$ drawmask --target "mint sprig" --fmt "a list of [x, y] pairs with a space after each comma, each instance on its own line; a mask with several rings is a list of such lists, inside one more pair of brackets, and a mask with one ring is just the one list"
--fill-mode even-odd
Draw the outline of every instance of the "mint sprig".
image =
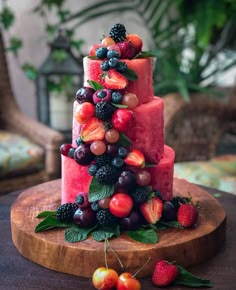
[[118, 144], [122, 146], [129, 146], [133, 143], [131, 141], [124, 133], [120, 132], [119, 135], [119, 137]]
[[211, 281], [207, 279], [203, 279], [192, 274], [185, 269], [180, 266], [177, 265], [177, 266], [179, 273], [177, 278], [174, 283], [176, 285], [182, 285], [190, 287], [213, 287], [213, 285]]
[[95, 81], [91, 80], [87, 80], [87, 82], [95, 91], [100, 90], [104, 88], [101, 84]]
[[94, 176], [90, 184], [88, 197], [89, 201], [89, 202], [93, 202], [110, 196], [114, 193], [114, 184], [110, 185], [103, 184], [99, 183], [95, 177]]
[[65, 231], [65, 240], [68, 242], [73, 243], [82, 241], [87, 239], [88, 235], [96, 228], [96, 226], [91, 228], [81, 228], [75, 225]]
[[107, 226], [97, 229], [96, 230], [92, 232], [92, 236], [94, 239], [95, 240], [99, 242], [103, 241], [107, 239], [109, 239], [115, 236], [117, 237], [120, 236], [120, 229], [119, 225], [114, 225], [112, 226]]
[[154, 52], [150, 51], [143, 51], [141, 52], [134, 57], [134, 59], [141, 58], [156, 57], [156, 54]]
[[133, 81], [138, 80], [138, 76], [135, 71], [129, 68], [128, 68], [126, 72], [122, 72], [122, 74], [125, 78], [126, 77], [127, 80]]
[[35, 233], [41, 232], [47, 230], [55, 228], [63, 228], [71, 226], [71, 224], [62, 223], [56, 216], [51, 216], [49, 215], [41, 222], [35, 227]]
[[139, 242], [149, 244], [154, 244], [158, 242], [158, 236], [155, 230], [153, 229], [148, 229], [140, 228], [136, 230], [134, 230], [126, 231], [126, 234], [132, 239]]
[[44, 212], [40, 212], [36, 217], [37, 218], [41, 218], [51, 216], [56, 216], [56, 212], [58, 211], [42, 211]]

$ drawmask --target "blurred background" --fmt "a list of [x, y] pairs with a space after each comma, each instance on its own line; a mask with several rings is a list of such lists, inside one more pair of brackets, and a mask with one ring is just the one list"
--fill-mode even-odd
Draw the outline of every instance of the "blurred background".
[[[15, 154], [16, 145], [8, 156], [13, 141], [10, 137], [3, 147], [1, 165], [7, 173], [0, 174], [0, 186], [9, 190], [12, 179], [1, 182], [1, 176], [17, 176], [19, 183], [15, 183], [15, 188], [25, 187], [28, 185], [58, 177], [60, 173], [60, 160], [59, 147], [62, 142], [69, 142], [71, 135], [72, 106], [76, 92], [83, 80], [82, 57], [87, 55], [91, 46], [108, 34], [112, 25], [116, 23], [124, 24], [128, 33], [137, 33], [144, 41], [143, 51], [151, 51], [156, 56], [153, 69], [153, 82], [156, 95], [163, 97], [165, 108], [165, 143], [175, 148], [176, 158], [175, 174], [180, 177], [190, 176], [190, 181], [215, 187], [232, 192], [236, 187], [236, 40], [236, 0], [230, 0], [129, 0], [116, 0], [110, 1], [100, 0], [34, 0], [0, 0], [0, 30], [5, 47], [0, 43], [0, 107], [1, 126], [25, 136], [38, 145], [37, 150], [25, 149], [27, 157], [34, 157], [37, 167], [29, 170], [27, 163], [19, 161], [19, 172], [8, 172], [9, 168], [16, 165], [16, 157], [22, 156], [22, 146], [18, 146], [20, 153]], [[35, 158], [36, 154], [40, 156], [41, 168], [45, 169], [36, 178], [28, 177], [28, 181], [18, 178], [23, 173], [38, 171], [39, 157]], [[191, 167], [188, 161], [200, 162]], [[8, 139], [4, 134], [0, 141]], [[220, 160], [211, 160], [220, 155]], [[6, 58], [9, 72], [6, 68]], [[207, 160], [206, 164], [201, 161]]]

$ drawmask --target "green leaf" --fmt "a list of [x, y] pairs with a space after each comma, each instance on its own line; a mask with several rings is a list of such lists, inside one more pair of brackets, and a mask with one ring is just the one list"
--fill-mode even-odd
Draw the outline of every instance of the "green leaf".
[[92, 80], [87, 80], [88, 83], [95, 91], [103, 89], [103, 86], [97, 82]]
[[26, 75], [29, 79], [34, 81], [34, 79], [35, 81], [38, 75], [38, 72], [36, 68], [33, 65], [26, 63], [24, 64], [23, 64], [22, 68]]
[[58, 211], [44, 211], [40, 213], [35, 217], [37, 218], [41, 218], [51, 216], [56, 216], [56, 212]]
[[119, 137], [118, 144], [124, 146], [130, 146], [132, 143], [130, 139], [124, 134], [120, 132], [119, 135]]
[[52, 52], [52, 58], [56, 61], [54, 62], [60, 63], [64, 61], [68, 58], [68, 53], [65, 51], [61, 49], [57, 49]]
[[88, 198], [89, 196], [89, 201], [92, 202], [105, 198], [111, 196], [114, 192], [114, 185], [108, 185], [100, 184], [94, 176], [91, 182], [89, 189], [89, 193]]
[[163, 221], [158, 221], [158, 224], [163, 226], [170, 227], [183, 228], [183, 227], [179, 222], [175, 221], [171, 221], [167, 222]]
[[11, 27], [14, 22], [15, 18], [14, 13], [6, 6], [4, 7], [3, 8], [1, 12], [0, 10], [0, 23], [2, 23], [3, 27], [7, 30]]
[[145, 163], [145, 167], [156, 167], [157, 165], [158, 164], [153, 164], [146, 162]]
[[14, 37], [11, 37], [9, 45], [7, 48], [7, 50], [13, 52], [13, 54], [17, 56], [18, 54], [19, 49], [22, 47], [22, 42], [19, 38], [12, 36]]
[[140, 58], [141, 58], [156, 57], [156, 53], [151, 51], [143, 51], [141, 52], [134, 57], [135, 59]]
[[126, 105], [119, 104], [111, 103], [114, 107], [121, 108], [128, 108], [128, 106]]
[[95, 240], [99, 242], [103, 241], [107, 238], [108, 239], [113, 237], [114, 236], [118, 237], [120, 234], [120, 230], [119, 225], [112, 225], [114, 226], [109, 226], [103, 227], [99, 229], [92, 232], [92, 236]]
[[126, 72], [122, 73], [122, 75], [126, 77], [128, 80], [133, 81], [138, 80], [138, 77], [135, 71], [129, 68], [128, 68]]
[[186, 270], [180, 266], [177, 265], [177, 266], [179, 273], [177, 279], [174, 283], [176, 285], [183, 285], [191, 287], [212, 287], [213, 285], [211, 281], [207, 279], [203, 279], [199, 277], [195, 276], [191, 273]]
[[36, 233], [40, 232], [54, 228], [62, 228], [71, 226], [70, 224], [66, 224], [59, 221], [60, 220], [55, 217], [57, 216], [50, 216], [52, 215], [48, 216], [41, 222], [36, 226], [35, 231]]
[[139, 229], [130, 231], [126, 231], [126, 234], [131, 238], [136, 241], [148, 244], [154, 244], [158, 242], [158, 237], [156, 231], [153, 229], [145, 229], [141, 228]]
[[88, 228], [81, 228], [77, 226], [74, 225], [74, 226], [68, 229], [66, 229], [65, 234], [65, 240], [68, 242], [73, 243], [82, 241], [87, 239], [87, 238], [90, 233], [96, 227]]

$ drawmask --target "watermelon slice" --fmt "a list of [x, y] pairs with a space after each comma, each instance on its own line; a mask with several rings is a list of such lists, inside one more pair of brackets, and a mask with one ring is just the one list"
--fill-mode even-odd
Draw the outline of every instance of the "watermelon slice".
[[128, 138], [132, 141], [132, 146], [137, 149], [141, 151], [145, 156], [145, 160], [150, 163], [154, 163], [155, 164], [159, 162], [163, 154], [164, 148], [164, 123], [163, 112], [164, 106], [163, 101], [160, 97], [155, 97], [152, 101], [142, 105], [138, 106], [134, 109], [134, 119], [132, 122], [132, 130], [127, 130], [125, 133]]
[[[130, 60], [122, 59], [121, 61], [126, 62], [127, 66], [131, 69], [135, 71], [138, 77], [138, 81], [130, 81], [125, 91], [127, 92], [136, 94], [139, 100], [139, 104], [147, 103], [152, 100], [154, 95], [152, 73], [152, 58], [144, 58], [142, 59], [136, 59]], [[85, 57], [83, 61], [84, 67], [84, 86], [88, 86], [87, 80], [92, 80], [97, 82], [104, 86], [104, 81], [101, 77], [102, 71], [100, 67], [102, 60], [96, 60]]]
[[152, 178], [151, 179], [151, 185], [154, 190], [156, 190], [160, 191], [162, 195], [164, 200], [171, 200], [173, 195], [173, 182], [174, 162], [175, 154], [174, 150], [170, 147], [166, 145], [164, 147], [164, 153], [162, 158], [157, 166], [148, 168], [148, 170], [150, 173]]
[[79, 192], [88, 192], [89, 190], [89, 186], [92, 178], [93, 177], [89, 175], [87, 170], [87, 166], [82, 166], [78, 164], [72, 159], [63, 155], [61, 155], [62, 167], [62, 180], [61, 191], [62, 189], [61, 196], [61, 204], [67, 203], [70, 202], [75, 202], [75, 199]]

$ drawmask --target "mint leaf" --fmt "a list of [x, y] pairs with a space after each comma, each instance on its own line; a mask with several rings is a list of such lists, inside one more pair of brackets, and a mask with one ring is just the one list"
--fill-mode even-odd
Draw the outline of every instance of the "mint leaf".
[[126, 234], [131, 238], [139, 242], [145, 243], [148, 244], [153, 244], [158, 242], [158, 237], [156, 231], [153, 229], [141, 229], [143, 228], [135, 230], [130, 231], [126, 231]]
[[108, 185], [100, 184], [94, 176], [90, 184], [89, 190], [89, 194], [88, 196], [89, 202], [93, 202], [110, 196], [114, 193], [114, 185]]
[[81, 228], [77, 226], [74, 226], [66, 230], [65, 233], [65, 240], [68, 242], [73, 243], [82, 241], [87, 239], [87, 238], [90, 233], [95, 227], [91, 228]]
[[213, 285], [211, 281], [207, 279], [203, 279], [199, 277], [195, 276], [191, 273], [186, 270], [180, 266], [177, 265], [177, 266], [179, 273], [177, 278], [175, 282], [173, 283], [176, 285], [183, 285], [191, 287], [213, 287]]
[[48, 216], [34, 228], [36, 233], [40, 232], [54, 228], [62, 228], [72, 226], [69, 224], [63, 223], [59, 221], [60, 220], [55, 217], [57, 216]]
[[56, 212], [58, 211], [44, 211], [40, 213], [35, 217], [37, 218], [41, 218], [51, 216], [56, 216]]
[[95, 91], [103, 89], [103, 86], [99, 83], [95, 81], [91, 80], [87, 80], [88, 83]]
[[146, 162], [145, 163], [145, 167], [148, 167], [146, 168], [151, 167], [156, 167], [157, 165], [158, 164], [154, 164]]
[[156, 57], [156, 54], [154, 52], [150, 51], [143, 51], [141, 52], [134, 57], [135, 58], [143, 58], [152, 57]]
[[177, 221], [171, 221], [167, 222], [163, 221], [158, 221], [158, 224], [163, 226], [170, 227], [183, 228], [183, 226]]
[[138, 80], [138, 77], [135, 71], [129, 68], [128, 68], [126, 72], [122, 73], [122, 75], [126, 77], [128, 80], [133, 81]]
[[103, 241], [107, 238], [108, 239], [113, 237], [114, 236], [118, 237], [120, 234], [120, 230], [119, 225], [115, 225], [108, 227], [110, 226], [103, 227], [99, 229], [92, 232], [92, 236], [94, 239], [95, 240], [99, 242]]
[[114, 107], [121, 108], [128, 108], [128, 106], [126, 105], [119, 104], [111, 103]]
[[124, 146], [130, 146], [132, 143], [130, 139], [124, 134], [120, 132], [119, 135], [119, 137], [118, 144]]

